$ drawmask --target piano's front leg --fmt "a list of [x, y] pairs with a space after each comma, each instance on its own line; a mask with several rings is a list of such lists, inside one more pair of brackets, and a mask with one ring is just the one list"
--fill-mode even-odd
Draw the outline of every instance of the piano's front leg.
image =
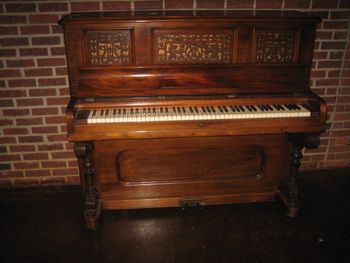
[[290, 172], [279, 193], [282, 200], [287, 208], [287, 215], [294, 218], [298, 215], [298, 211], [300, 206], [299, 197], [298, 181], [299, 173], [299, 168], [301, 164], [302, 154], [302, 150], [304, 147], [308, 149], [313, 149], [318, 147], [320, 143], [319, 134], [289, 134], [289, 140], [291, 141], [293, 149], [291, 153]]
[[101, 207], [102, 203], [99, 197], [99, 193], [96, 181], [96, 174], [94, 162], [93, 158], [94, 146], [94, 142], [76, 142], [74, 146], [74, 150], [76, 155], [79, 160], [79, 166], [83, 188], [84, 194], [84, 216], [86, 227], [89, 229], [96, 230], [98, 221], [101, 213]]

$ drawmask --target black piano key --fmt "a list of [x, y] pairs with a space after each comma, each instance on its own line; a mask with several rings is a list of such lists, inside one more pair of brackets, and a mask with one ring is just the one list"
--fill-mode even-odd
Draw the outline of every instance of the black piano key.
[[80, 110], [76, 113], [75, 118], [77, 120], [87, 120], [90, 113], [90, 110]]
[[235, 112], [236, 112], [235, 108], [233, 106], [229, 106], [232, 111]]
[[307, 104], [303, 103], [305, 104], [300, 105], [311, 112], [319, 110], [317, 108], [312, 106], [312, 105]]
[[257, 111], [257, 109], [254, 105], [250, 105], [251, 109], [255, 112]]
[[239, 105], [240, 110], [243, 112], [245, 112], [245, 110], [243, 106]]
[[226, 106], [222, 106], [223, 110], [227, 113], [229, 112], [228, 108]]
[[280, 111], [280, 109], [278, 105], [274, 104], [272, 106], [275, 110]]
[[297, 110], [301, 110], [300, 106], [296, 104], [294, 104], [296, 109]]
[[223, 113], [223, 110], [221, 106], [218, 106], [219, 112]]

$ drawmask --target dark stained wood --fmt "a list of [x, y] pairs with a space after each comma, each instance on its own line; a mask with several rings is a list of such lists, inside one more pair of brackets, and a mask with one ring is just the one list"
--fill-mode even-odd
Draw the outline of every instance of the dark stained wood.
[[96, 177], [95, 164], [93, 158], [94, 144], [90, 142], [80, 142], [75, 144], [74, 151], [79, 161], [79, 165], [81, 178], [84, 185], [83, 189], [85, 193], [84, 206], [84, 216], [85, 222], [87, 227], [91, 229], [96, 229], [100, 215], [101, 211], [101, 202], [99, 190], [96, 184]]
[[265, 148], [259, 145], [246, 145], [248, 146], [226, 144], [222, 145], [216, 144], [210, 147], [207, 144], [203, 147], [184, 145], [172, 147], [167, 143], [158, 149], [128, 149], [118, 154], [116, 167], [119, 172], [117, 176], [120, 183], [126, 185], [152, 185], [178, 183], [186, 183], [194, 180], [203, 181], [230, 181], [237, 177], [246, 178], [260, 178], [261, 174], [264, 169], [266, 156], [265, 152]]
[[181, 21], [182, 19], [201, 20], [219, 20], [230, 19], [237, 22], [254, 21], [263, 21], [292, 22], [309, 21], [314, 23], [322, 21], [319, 18], [310, 13], [305, 13], [293, 11], [274, 11], [252, 10], [168, 10], [164, 11], [150, 10], [148, 11], [128, 11], [106, 12], [92, 12], [78, 13], [78, 12], [69, 14], [62, 18], [59, 24], [66, 24], [68, 23], [73, 24], [90, 23], [94, 24], [99, 23], [106, 23], [118, 21], [133, 21], [137, 20], [139, 21], [148, 20], [150, 21], [169, 20]]
[[[239, 202], [239, 195], [249, 196], [254, 199], [255, 194], [263, 195], [265, 199], [271, 200], [276, 192], [281, 173], [285, 174], [288, 167], [288, 158], [284, 158], [288, 151], [288, 142], [286, 136], [230, 136], [228, 137], [212, 137], [165, 139], [133, 140], [96, 141], [96, 151], [100, 156], [96, 164], [101, 185], [106, 190], [102, 192], [105, 207], [112, 208], [118, 208], [115, 203], [122, 203], [126, 200], [133, 200], [130, 208], [140, 208], [151, 199], [156, 199], [159, 206], [179, 206], [181, 200], [186, 199], [197, 198], [206, 204], [217, 204], [217, 199], [227, 202], [232, 201]], [[139, 164], [130, 168], [131, 157], [123, 157], [129, 154], [138, 154]], [[144, 167], [142, 171], [135, 172], [141, 168], [142, 163], [147, 163], [149, 167]], [[169, 153], [173, 154], [171, 163]]]
[[[85, 216], [87, 227], [93, 229], [97, 227], [100, 209], [120, 209], [193, 205], [206, 205], [273, 200], [276, 193], [280, 194], [286, 205], [290, 216], [296, 216], [299, 205], [297, 190], [297, 177], [302, 148], [316, 146], [318, 137], [326, 128], [327, 107], [324, 101], [310, 90], [309, 83], [316, 23], [321, 20], [306, 13], [246, 10], [232, 11], [158, 11], [87, 13], [73, 13], [62, 18], [61, 23], [64, 29], [70, 85], [71, 100], [67, 107], [67, 139], [75, 143], [85, 197]], [[112, 109], [118, 107], [142, 107], [280, 104], [307, 104], [311, 111], [311, 117], [159, 122], [88, 124], [83, 113], [95, 109]], [[283, 177], [286, 186], [278, 189]]]
[[289, 137], [290, 141], [292, 144], [292, 150], [290, 158], [291, 159], [290, 170], [290, 175], [284, 179], [282, 183], [280, 188], [279, 195], [281, 199], [285, 204], [287, 208], [287, 215], [294, 218], [298, 215], [299, 207], [300, 207], [299, 196], [298, 184], [299, 178], [299, 168], [301, 164], [302, 154], [302, 150], [305, 146], [308, 149], [313, 149], [318, 147], [320, 143], [320, 139], [318, 134], [307, 134], [290, 134]]
[[[240, 94], [294, 92], [302, 92], [308, 90], [308, 84], [304, 74], [305, 68], [297, 65], [289, 66], [250, 66], [220, 66], [194, 67], [196, 66], [176, 67], [127, 68], [119, 69], [107, 68], [83, 69], [79, 71], [80, 80], [77, 89], [72, 89], [72, 96], [100, 97], [109, 96], [137, 96], [141, 94], [149, 96], [174, 95], [197, 94]], [[246, 79], [247, 75], [254, 76], [254, 78]]]

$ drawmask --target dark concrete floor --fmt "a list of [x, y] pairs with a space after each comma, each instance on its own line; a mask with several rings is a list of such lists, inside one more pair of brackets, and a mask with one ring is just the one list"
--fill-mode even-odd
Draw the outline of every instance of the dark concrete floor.
[[218, 206], [188, 209], [184, 211], [178, 208], [103, 212], [103, 230], [94, 234], [85, 231], [81, 217], [81, 195], [78, 187], [62, 187], [31, 189], [9, 189], [0, 191], [0, 262], [140, 262], [144, 263], [191, 262], [350, 262], [350, 168], [329, 171], [303, 172], [300, 182], [303, 202], [299, 217], [293, 221], [286, 217], [282, 206], [279, 202]]

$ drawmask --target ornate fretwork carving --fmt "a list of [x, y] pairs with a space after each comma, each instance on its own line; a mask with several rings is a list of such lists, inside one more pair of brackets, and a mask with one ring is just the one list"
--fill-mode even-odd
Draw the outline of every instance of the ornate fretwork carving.
[[179, 33], [162, 33], [157, 35], [155, 39], [155, 63], [158, 64], [228, 64], [232, 62], [233, 39], [233, 32], [223, 32], [218, 33], [212, 32], [187, 32], [189, 33], [183, 32]]
[[91, 65], [127, 65], [131, 64], [131, 42], [130, 31], [126, 30], [122, 30], [113, 32], [95, 31], [90, 31], [86, 32], [86, 43], [87, 47], [86, 51], [87, 57], [87, 63]]
[[296, 32], [274, 32], [268, 31], [258, 30], [255, 32], [256, 36], [256, 40], [255, 61], [258, 63], [290, 63], [294, 62], [294, 55], [296, 43]]
[[74, 144], [74, 150], [76, 155], [79, 160], [80, 166], [80, 171], [83, 177], [85, 196], [84, 205], [85, 203], [84, 217], [87, 228], [92, 229], [96, 229], [98, 220], [100, 216], [101, 210], [101, 201], [99, 197], [98, 189], [96, 185], [96, 176], [93, 158], [93, 154], [94, 146], [92, 142], [79, 142]]

